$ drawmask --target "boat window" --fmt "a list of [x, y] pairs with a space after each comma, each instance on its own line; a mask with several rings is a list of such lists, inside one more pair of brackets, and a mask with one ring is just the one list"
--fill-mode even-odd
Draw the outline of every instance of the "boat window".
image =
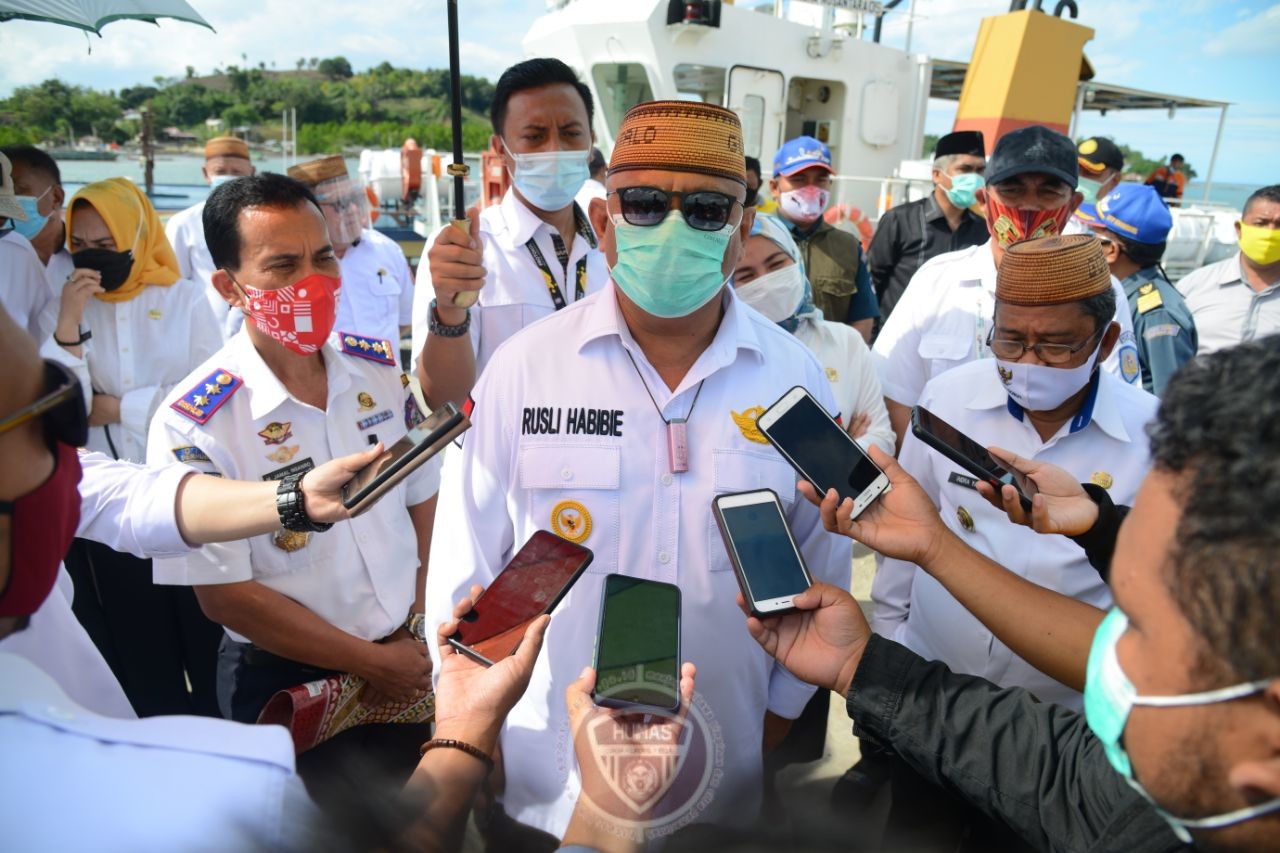
[[763, 96], [751, 94], [744, 96], [739, 114], [742, 126], [744, 145], [744, 152], [746, 156], [760, 158], [762, 145], [766, 102]]
[[628, 110], [637, 104], [652, 100], [654, 96], [644, 67], [637, 63], [604, 63], [593, 66], [592, 74], [602, 109], [611, 134], [617, 135], [622, 119]]
[[675, 86], [678, 99], [703, 102], [723, 106], [724, 100], [726, 73], [726, 68], [685, 63], [676, 65], [673, 72]]

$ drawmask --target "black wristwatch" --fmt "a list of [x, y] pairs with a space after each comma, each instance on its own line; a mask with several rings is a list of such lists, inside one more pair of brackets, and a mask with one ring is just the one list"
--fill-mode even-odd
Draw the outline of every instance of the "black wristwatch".
[[322, 523], [313, 521], [306, 513], [301, 484], [305, 472], [288, 475], [281, 479], [277, 492], [276, 505], [281, 524], [285, 530], [300, 532], [323, 532], [332, 527], [332, 523]]
[[442, 322], [439, 318], [436, 299], [431, 299], [429, 315], [429, 334], [441, 337], [460, 337], [468, 332], [471, 321], [470, 309], [466, 309], [466, 316], [462, 323], [455, 325], [449, 325]]

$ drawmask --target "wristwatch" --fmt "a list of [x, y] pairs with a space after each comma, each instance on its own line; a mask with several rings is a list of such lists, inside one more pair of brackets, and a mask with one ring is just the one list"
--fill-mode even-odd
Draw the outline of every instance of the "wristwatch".
[[466, 315], [464, 321], [457, 325], [449, 325], [442, 322], [439, 318], [437, 310], [437, 300], [431, 299], [429, 315], [429, 334], [441, 337], [460, 337], [469, 331], [471, 319], [470, 309], [466, 309]]
[[284, 529], [297, 532], [323, 532], [332, 527], [332, 523], [315, 522], [307, 515], [301, 485], [301, 481], [306, 472], [302, 472], [289, 475], [281, 479], [277, 491], [276, 505], [281, 524]]
[[426, 620], [424, 614], [410, 611], [403, 626], [414, 638], [420, 642], [426, 643], [428, 638], [426, 632]]

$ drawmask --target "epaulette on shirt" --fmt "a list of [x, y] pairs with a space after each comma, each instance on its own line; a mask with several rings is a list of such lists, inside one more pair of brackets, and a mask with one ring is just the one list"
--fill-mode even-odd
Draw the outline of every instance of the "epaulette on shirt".
[[223, 369], [217, 369], [172, 404], [171, 408], [186, 417], [201, 425], [205, 424], [213, 415], [243, 384], [243, 380]]
[[346, 354], [363, 358], [388, 365], [395, 365], [396, 361], [391, 342], [386, 340], [356, 334], [348, 332], [339, 332], [342, 351]]

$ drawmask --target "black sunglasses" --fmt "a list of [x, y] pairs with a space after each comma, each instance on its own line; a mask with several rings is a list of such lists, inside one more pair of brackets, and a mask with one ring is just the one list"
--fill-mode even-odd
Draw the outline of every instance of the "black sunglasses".
[[89, 426], [87, 413], [79, 380], [71, 370], [57, 361], [44, 360], [44, 393], [36, 401], [0, 420], [0, 434], [9, 431], [37, 417], [42, 419], [46, 438], [50, 441], [60, 441], [74, 447], [82, 447], [87, 443]]
[[687, 224], [696, 230], [712, 232], [721, 230], [729, 222], [734, 206], [742, 203], [731, 196], [717, 191], [703, 190], [684, 193], [664, 190], [652, 187], [626, 187], [608, 194], [619, 198], [619, 209], [624, 220], [631, 225], [646, 227], [657, 225], [664, 220], [672, 207], [673, 199], [680, 199], [679, 207]]

